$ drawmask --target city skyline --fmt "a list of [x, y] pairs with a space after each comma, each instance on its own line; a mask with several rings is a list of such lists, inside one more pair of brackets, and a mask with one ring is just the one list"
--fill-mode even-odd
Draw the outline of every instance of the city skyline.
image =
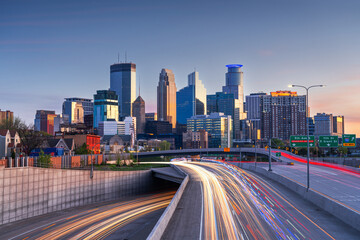
[[[165, 4], [159, 0], [149, 4], [139, 2], [120, 5], [114, 2], [111, 8], [95, 2], [84, 5], [81, 1], [76, 3], [64, 2], [60, 5], [39, 1], [39, 6], [24, 2], [21, 8], [17, 7], [17, 3], [6, 2], [1, 9], [0, 30], [7, 33], [0, 39], [1, 64], [0, 79], [4, 93], [0, 95], [1, 109], [9, 109], [29, 123], [33, 121], [36, 110], [41, 109], [53, 110], [61, 114], [61, 105], [64, 98], [75, 97], [90, 98], [96, 90], [110, 88], [109, 65], [118, 62], [118, 52], [122, 62], [126, 61], [137, 63], [137, 72], [141, 77], [142, 89], [150, 89], [141, 95], [147, 103], [146, 112], [156, 111], [156, 97], [153, 93], [156, 89], [158, 74], [161, 68], [173, 69], [178, 90], [186, 86], [187, 75], [197, 69], [209, 94], [217, 93], [225, 83], [226, 64], [244, 64], [244, 96], [261, 91], [266, 93], [279, 90], [288, 90], [288, 83], [305, 85], [316, 84], [326, 84], [327, 88], [310, 91], [311, 116], [322, 112], [345, 116], [345, 132], [359, 134], [360, 117], [356, 110], [360, 105], [357, 99], [360, 82], [359, 58], [360, 48], [355, 44], [360, 38], [359, 32], [353, 30], [360, 19], [356, 11], [359, 5], [357, 1], [348, 1], [340, 5], [335, 1], [328, 1], [324, 9], [324, 1], [317, 2], [287, 3], [278, 0], [273, 4], [260, 1], [260, 6], [253, 3], [230, 3], [208, 2], [205, 9], [202, 4], [189, 2]], [[132, 23], [118, 31], [113, 31], [116, 21]], [[159, 10], [169, 20], [165, 23], [161, 17], [154, 17]], [[166, 35], [175, 40], [157, 42]], [[227, 37], [227, 32], [235, 28], [239, 29]], [[301, 90], [296, 90], [300, 96], [305, 93]], [[156, 31], [162, 28], [169, 30], [162, 32]], [[93, 35], [99, 31], [101, 36]], [[212, 33], [213, 29], [217, 30], [216, 34]], [[20, 64], [22, 69], [18, 70]]]

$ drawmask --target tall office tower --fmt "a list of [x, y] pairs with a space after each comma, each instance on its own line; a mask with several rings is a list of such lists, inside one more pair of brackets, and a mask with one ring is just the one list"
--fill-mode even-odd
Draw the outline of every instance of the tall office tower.
[[317, 113], [314, 117], [315, 127], [315, 131], [314, 135], [318, 137], [318, 136], [327, 135], [325, 136], [332, 135], [333, 135], [333, 115], [331, 114], [321, 113]]
[[176, 128], [176, 91], [175, 78], [172, 70], [166, 69], [162, 69], [159, 79], [159, 83], [157, 89], [157, 108], [158, 120], [163, 121], [167, 121], [171, 123], [173, 128]]
[[94, 95], [94, 104], [93, 123], [93, 127], [97, 129], [100, 121], [118, 121], [119, 114], [118, 111], [118, 97], [115, 91], [107, 90], [99, 90], [96, 92], [98, 93]]
[[60, 115], [55, 114], [55, 111], [41, 110], [37, 110], [36, 113], [34, 123], [34, 127], [35, 131], [38, 131], [47, 132], [48, 134], [55, 135], [55, 131], [56, 132], [60, 130]]
[[136, 124], [137, 134], [140, 134], [145, 133], [145, 102], [140, 95], [135, 101], [134, 100], [132, 111], [133, 111], [132, 115], [135, 119], [136, 117]]
[[3, 121], [7, 120], [8, 121], [13, 121], [14, 117], [13, 119], [13, 112], [6, 110], [8, 111], [1, 111], [1, 108], [0, 111], [0, 124]]
[[264, 138], [277, 138], [283, 140], [288, 140], [291, 135], [306, 135], [306, 96], [298, 96], [297, 92], [285, 91], [277, 91], [275, 92], [271, 92], [270, 95], [263, 96], [263, 114], [262, 119]]
[[199, 130], [203, 129], [208, 132], [211, 137], [208, 144], [209, 148], [217, 148], [222, 147], [222, 148], [226, 147], [228, 148], [232, 146], [232, 121], [231, 116], [227, 116], [222, 113], [212, 113], [209, 115], [201, 115], [193, 116], [187, 120], [187, 130], [193, 132], [199, 131]]
[[248, 129], [243, 132], [245, 133], [242, 138], [251, 139], [256, 139], [263, 138], [263, 125], [262, 121], [263, 107], [264, 96], [268, 96], [267, 95], [266, 93], [251, 93], [251, 94], [245, 97], [246, 101], [245, 106], [245, 110], [247, 114], [247, 123]]
[[207, 114], [214, 113], [223, 113], [226, 115], [230, 115], [233, 120], [232, 122], [233, 124], [233, 138], [235, 139], [239, 139], [240, 137], [240, 120], [239, 122], [240, 116], [240, 101], [237, 99], [235, 99], [234, 94], [228, 94], [221, 92], [217, 92], [216, 94], [212, 95], [207, 95]]
[[67, 115], [66, 119], [68, 119], [68, 124], [71, 124], [84, 123], [85, 121], [86, 116], [91, 115], [93, 115], [93, 103], [91, 99], [79, 98], [65, 98], [65, 101], [63, 102], [62, 111], [63, 116]]
[[340, 137], [345, 133], [344, 116], [333, 116], [333, 135], [336, 135]]
[[188, 75], [188, 86], [187, 86], [180, 90], [176, 94], [176, 109], [177, 123], [182, 124], [186, 124], [188, 118], [192, 116], [199, 115], [203, 115], [207, 113], [206, 90], [203, 84], [199, 78], [199, 72], [194, 72]]
[[122, 119], [127, 116], [131, 116], [132, 112], [132, 104], [135, 100], [136, 96], [136, 64], [132, 63], [117, 63], [110, 66], [110, 90], [115, 91], [118, 96], [119, 116]]

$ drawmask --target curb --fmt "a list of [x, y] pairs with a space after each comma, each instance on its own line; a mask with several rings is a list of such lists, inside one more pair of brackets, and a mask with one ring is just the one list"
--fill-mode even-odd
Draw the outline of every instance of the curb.
[[[172, 200], [165, 210], [164, 212], [154, 227], [150, 234], [147, 238], [147, 240], [160, 240], [165, 230], [177, 207], [180, 200], [189, 180], [189, 177], [186, 173], [186, 176], [180, 186]], [[185, 174], [184, 172], [177, 167], [173, 165], [172, 165], [175, 169], [183, 174]]]

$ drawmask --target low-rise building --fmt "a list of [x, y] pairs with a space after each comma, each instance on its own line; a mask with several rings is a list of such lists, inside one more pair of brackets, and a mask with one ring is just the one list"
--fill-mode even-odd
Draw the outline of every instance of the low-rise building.
[[190, 132], [190, 131], [183, 133], [183, 148], [186, 149], [193, 149], [204, 148], [208, 148], [208, 132], [202, 129], [196, 132]]

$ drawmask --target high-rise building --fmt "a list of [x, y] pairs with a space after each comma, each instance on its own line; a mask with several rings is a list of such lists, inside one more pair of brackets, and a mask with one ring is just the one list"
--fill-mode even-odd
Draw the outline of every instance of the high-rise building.
[[267, 139], [270, 137], [273, 138], [277, 138], [283, 140], [288, 140], [291, 135], [306, 135], [306, 96], [298, 96], [297, 92], [285, 91], [277, 91], [275, 92], [271, 92], [270, 95], [263, 96], [263, 104], [262, 129], [263, 135], [261, 136]]
[[312, 135], [312, 137], [315, 133], [315, 125], [314, 118], [310, 117], [308, 117], [309, 125], [309, 135]]
[[114, 135], [118, 134], [118, 122], [114, 121], [100, 121], [98, 125], [98, 135], [102, 137], [105, 135]]
[[65, 100], [63, 103], [62, 110], [62, 114], [63, 116], [67, 115], [66, 119], [68, 119], [68, 124], [72, 124], [85, 123], [85, 118], [87, 115], [89, 119], [89, 115], [93, 115], [93, 103], [91, 99], [79, 98], [65, 98]]
[[12, 121], [14, 119], [13, 114], [14, 113], [8, 110], [6, 111], [1, 111], [1, 108], [0, 110], [0, 124], [3, 121]]
[[60, 115], [56, 114], [55, 115], [55, 111], [41, 110], [37, 110], [36, 113], [34, 123], [34, 127], [35, 131], [41, 131], [53, 135], [60, 130]]
[[118, 97], [118, 102], [119, 110], [118, 108], [120, 118], [122, 119], [127, 116], [131, 116], [132, 112], [132, 104], [135, 100], [136, 96], [136, 64], [132, 63], [117, 63], [110, 66], [110, 90], [115, 91]]
[[333, 135], [336, 135], [340, 137], [345, 133], [345, 127], [344, 120], [344, 116], [333, 116]]
[[208, 132], [209, 136], [209, 147], [212, 148], [227, 147], [227, 148], [232, 146], [232, 120], [230, 115], [225, 115], [222, 113], [212, 113], [209, 115], [201, 115], [193, 116], [187, 120], [187, 131], [195, 132], [202, 129]]
[[176, 94], [176, 104], [177, 114], [176, 112], [177, 119], [177, 123], [186, 124], [188, 118], [195, 115], [203, 115], [207, 113], [206, 90], [203, 84], [199, 78], [199, 72], [194, 72], [188, 75], [188, 86], [187, 86], [180, 90]]
[[94, 98], [94, 104], [93, 123], [93, 127], [97, 129], [98, 127], [99, 122], [104, 121], [118, 121], [119, 114], [118, 111], [118, 98], [117, 94], [113, 91], [109, 90], [98, 90], [96, 95], [95, 93]]
[[141, 134], [145, 132], [145, 102], [140, 95], [133, 103], [133, 107], [132, 112], [133, 110], [132, 116], [136, 118], [136, 125], [137, 133]]
[[217, 92], [216, 94], [212, 95], [207, 95], [207, 114], [214, 113], [224, 113], [225, 115], [229, 115], [232, 117], [233, 121], [233, 138], [235, 139], [239, 139], [240, 137], [240, 105], [240, 101], [237, 99], [235, 99], [234, 94], [229, 94], [221, 92]]
[[[226, 84], [223, 88], [223, 92], [226, 93], [230, 93], [234, 94], [235, 99], [239, 99], [242, 106], [243, 104], [244, 99], [243, 88], [243, 73], [241, 67], [244, 65], [235, 64], [226, 65], [227, 69], [228, 67], [228, 71], [226, 74]], [[242, 109], [242, 113], [243, 111], [243, 107]]]
[[316, 136], [320, 136], [325, 135], [325, 136], [332, 135], [333, 131], [333, 115], [331, 114], [322, 113], [318, 113], [314, 116], [315, 126], [315, 131], [314, 135]]
[[158, 135], [163, 134], [171, 134], [172, 132], [172, 124], [166, 121], [152, 121], [150, 120], [146, 122], [146, 127], [145, 132], [148, 134]]
[[159, 83], [157, 89], [157, 109], [158, 119], [161, 121], [167, 121], [171, 123], [173, 128], [176, 128], [176, 91], [175, 78], [172, 70], [166, 69], [162, 69], [159, 79]]

